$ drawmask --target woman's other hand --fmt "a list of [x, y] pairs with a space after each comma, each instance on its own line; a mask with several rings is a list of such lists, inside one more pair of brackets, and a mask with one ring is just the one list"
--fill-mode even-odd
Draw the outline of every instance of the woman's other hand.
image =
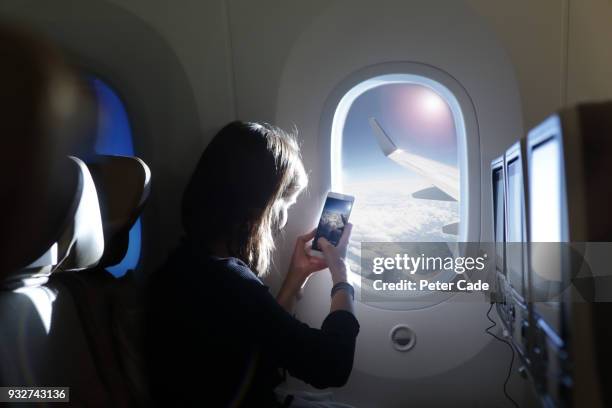
[[301, 280], [303, 284], [311, 274], [321, 270], [327, 268], [327, 263], [325, 259], [315, 256], [309, 255], [306, 249], [307, 243], [314, 238], [317, 229], [314, 229], [306, 234], [299, 236], [296, 241], [287, 277], [294, 275], [296, 280]]
[[306, 246], [309, 241], [314, 238], [316, 229], [306, 234], [299, 236], [296, 241], [288, 272], [277, 297], [278, 302], [287, 310], [292, 309], [295, 299], [300, 297], [302, 288], [311, 274], [321, 270], [327, 268], [327, 264], [326, 260], [318, 257], [312, 256], [307, 253]]
[[352, 224], [347, 223], [344, 228], [342, 235], [337, 246], [332, 245], [328, 240], [322, 237], [318, 239], [318, 245], [323, 253], [331, 274], [333, 284], [340, 282], [346, 282], [347, 280], [348, 267], [346, 265], [346, 255], [352, 229]]

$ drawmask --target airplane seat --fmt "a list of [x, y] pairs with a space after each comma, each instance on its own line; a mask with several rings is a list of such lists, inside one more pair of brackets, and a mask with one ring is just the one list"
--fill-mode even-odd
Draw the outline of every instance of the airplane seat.
[[[23, 234], [37, 234], [36, 245], [47, 250], [35, 256], [35, 261], [29, 262], [29, 258], [23, 257], [18, 253], [13, 257], [7, 255], [4, 260], [11, 268], [4, 269], [0, 281], [0, 289], [10, 289], [45, 284], [53, 273], [59, 270], [84, 270], [97, 265], [104, 253], [104, 236], [97, 192], [92, 178], [86, 164], [78, 158], [70, 156], [61, 165], [62, 171], [57, 174], [60, 180], [50, 180], [57, 194], [47, 204], [48, 217], [45, 222], [32, 230], [22, 231]], [[38, 242], [43, 242], [42, 247]]]
[[[101, 407], [109, 404], [104, 385], [100, 379], [76, 313], [76, 306], [68, 292], [53, 287], [47, 282], [60, 267], [81, 270], [95, 266], [103, 255], [104, 243], [100, 211], [96, 190], [87, 166], [79, 158], [69, 157], [65, 161], [60, 179], [64, 189], [56, 194], [55, 199], [48, 202], [48, 222], [37, 231], [26, 231], [33, 234], [43, 234], [50, 248], [33, 262], [5, 273], [0, 283], [0, 336], [3, 340], [0, 349], [0, 382], [4, 385], [27, 386], [70, 386], [70, 401], [75, 404], [85, 404], [91, 397]], [[15, 265], [16, 260], [10, 260], [9, 264]]]
[[97, 266], [83, 271], [77, 271], [61, 268], [63, 272], [52, 275], [51, 286], [68, 288], [75, 301], [79, 317], [98, 370], [115, 405], [146, 405], [150, 402], [141, 353], [141, 323], [144, 310], [140, 289], [131, 271], [117, 279], [105, 269], [120, 263], [128, 251], [130, 230], [137, 220], [149, 196], [151, 176], [148, 166], [139, 158], [118, 156], [98, 156], [88, 165], [96, 186], [100, 202], [105, 242], [103, 255]]
[[0, 164], [0, 336], [0, 384], [4, 386], [70, 386], [70, 403], [79, 406], [109, 406], [111, 402], [99, 375], [77, 315], [75, 304], [69, 292], [52, 287], [48, 281], [60, 267], [73, 270], [84, 270], [96, 265], [104, 253], [104, 238], [96, 189], [87, 166], [79, 158], [67, 156], [79, 146], [91, 145], [84, 142], [91, 130], [93, 106], [83, 83], [52, 44], [20, 27], [0, 24], [0, 118], [0, 151], [4, 154]]

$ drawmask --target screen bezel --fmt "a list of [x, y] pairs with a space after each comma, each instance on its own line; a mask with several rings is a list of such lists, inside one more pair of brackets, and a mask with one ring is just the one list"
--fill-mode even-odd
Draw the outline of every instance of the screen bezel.
[[502, 258], [499, 263], [497, 259], [497, 247], [495, 252], [495, 259], [496, 257], [495, 266], [497, 271], [504, 276], [506, 276], [505, 254], [505, 248], [506, 234], [505, 236], [506, 222], [506, 180], [504, 165], [504, 156], [501, 156], [492, 161], [491, 166], [492, 212], [493, 220], [492, 225], [493, 241], [497, 246], [496, 213], [496, 185], [495, 176], [497, 172], [501, 172], [502, 202], [502, 221], [501, 226], [504, 230], [502, 233], [502, 242], [499, 243], [502, 245]]
[[[524, 138], [509, 147], [505, 154], [504, 167], [505, 199], [506, 206], [505, 211], [505, 229], [504, 234], [506, 247], [509, 241], [510, 205], [509, 194], [510, 196], [510, 182], [509, 171], [510, 165], [515, 163], [519, 168], [520, 173], [518, 176], [521, 180], [521, 196], [518, 203], [521, 207], [520, 231], [521, 241], [526, 243], [528, 238], [527, 230], [527, 209], [526, 202], [528, 194], [528, 183], [525, 171], [526, 166], [523, 153], [526, 149], [526, 144]], [[508, 256], [508, 248], [506, 248], [505, 255], [506, 277], [508, 282], [514, 291], [514, 295], [522, 302], [525, 302], [528, 290], [527, 266], [528, 262], [526, 250], [527, 245], [517, 245], [520, 250], [520, 270], [520, 288], [515, 287], [510, 275], [510, 260]]]
[[333, 192], [329, 192], [326, 197], [326, 199], [324, 203], [324, 206], [327, 199], [328, 198], [334, 198], [354, 203], [354, 196], [339, 193]]

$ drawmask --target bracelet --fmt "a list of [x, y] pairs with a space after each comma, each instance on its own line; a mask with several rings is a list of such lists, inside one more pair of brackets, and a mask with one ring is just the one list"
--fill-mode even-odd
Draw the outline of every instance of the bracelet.
[[332, 288], [331, 293], [331, 297], [333, 297], [336, 292], [343, 289], [347, 291], [351, 296], [354, 301], [354, 289], [352, 285], [347, 282], [337, 282]]

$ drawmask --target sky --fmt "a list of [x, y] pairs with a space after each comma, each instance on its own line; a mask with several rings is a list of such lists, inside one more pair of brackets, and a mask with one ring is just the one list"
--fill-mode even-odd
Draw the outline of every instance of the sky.
[[399, 148], [451, 165], [457, 165], [457, 151], [456, 134], [451, 111], [445, 101], [430, 89], [423, 86], [412, 84], [390, 84], [371, 89], [356, 99], [349, 111], [344, 127], [342, 149], [344, 182], [383, 179], [413, 177], [413, 174], [386, 158], [380, 150], [368, 122], [369, 117], [376, 118]]

